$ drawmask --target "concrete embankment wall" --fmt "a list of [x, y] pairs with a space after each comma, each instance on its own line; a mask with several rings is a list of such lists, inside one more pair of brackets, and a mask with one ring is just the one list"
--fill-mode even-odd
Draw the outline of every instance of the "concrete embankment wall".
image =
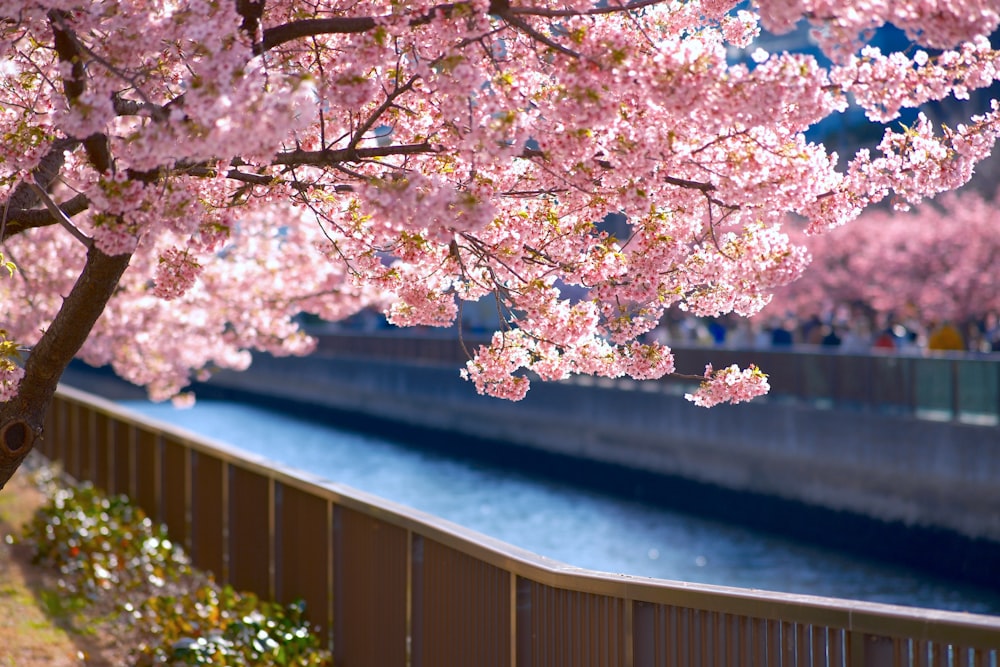
[[[883, 414], [815, 409], [772, 401], [702, 409], [652, 383], [534, 383], [525, 401], [514, 403], [478, 396], [471, 384], [459, 378], [456, 366], [316, 356], [305, 358], [257, 358], [249, 372], [218, 374], [210, 386], [248, 395], [364, 415], [379, 420], [468, 436], [490, 443], [506, 443], [576, 461], [593, 462], [668, 480], [686, 480], [730, 492], [729, 501], [739, 503], [744, 498], [770, 499], [806, 507], [831, 515], [869, 519], [870, 539], [891, 539], [892, 531], [881, 533], [879, 525], [915, 528], [935, 537], [920, 548], [948, 550], [943, 543], [957, 539], [957, 550], [967, 557], [969, 544], [985, 548], [990, 560], [1000, 553], [1000, 428], [967, 424], [937, 422]], [[836, 522], [816, 527], [816, 532], [839, 530]], [[758, 504], [756, 512], [767, 511], [768, 503]]]

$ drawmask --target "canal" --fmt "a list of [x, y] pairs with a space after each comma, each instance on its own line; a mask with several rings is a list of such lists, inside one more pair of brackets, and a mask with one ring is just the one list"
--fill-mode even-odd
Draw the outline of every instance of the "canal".
[[425, 511], [539, 554], [587, 569], [668, 579], [1000, 615], [1000, 595], [919, 572], [822, 549], [787, 539], [587, 490], [531, 474], [431, 452], [401, 443], [333, 428], [329, 425], [235, 402], [201, 400], [191, 410], [143, 401], [121, 401], [122, 405], [148, 416], [227, 443], [283, 464]]

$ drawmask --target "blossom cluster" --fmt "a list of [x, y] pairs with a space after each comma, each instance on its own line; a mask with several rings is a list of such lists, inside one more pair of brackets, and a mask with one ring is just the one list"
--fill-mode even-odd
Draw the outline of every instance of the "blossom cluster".
[[[167, 398], [217, 368], [244, 368], [253, 349], [276, 354], [305, 354], [313, 344], [297, 327], [301, 312], [333, 321], [375, 307], [399, 325], [449, 326], [468, 304], [481, 302], [498, 315], [492, 344], [475, 352], [463, 373], [484, 393], [516, 399], [525, 395], [531, 377], [554, 381], [575, 373], [647, 379], [674, 372], [673, 351], [645, 339], [672, 307], [703, 315], [752, 315], [766, 305], [773, 291], [801, 275], [810, 256], [781, 226], [792, 213], [817, 233], [839, 226], [887, 198], [902, 208], [964, 184], [1000, 134], [1000, 110], [971, 109], [950, 129], [921, 116], [911, 127], [888, 129], [877, 149], [840, 156], [806, 133], [854, 104], [879, 121], [932, 101], [964, 99], [1000, 79], [997, 54], [986, 37], [1000, 22], [991, 0], [944, 4], [928, 0], [862, 4], [828, 0], [761, 0], [751, 9], [731, 0], [644, 1], [625, 6], [584, 1], [438, 2], [269, 0], [266, 4], [203, 0], [92, 2], [77, 0], [0, 0], [0, 193], [4, 250], [22, 269], [17, 279], [0, 281], [0, 323], [20, 345], [33, 345], [48, 329], [93, 253], [130, 256], [129, 265], [80, 354]], [[807, 54], [753, 49], [761, 28], [784, 30], [812, 21], [834, 65]], [[726, 369], [712, 374], [694, 401], [742, 400], [767, 388], [762, 375]], [[869, 30], [894, 23], [926, 50], [889, 54], [864, 45]], [[754, 53], [751, 63], [732, 62], [734, 48]]]
[[24, 374], [24, 369], [8, 359], [0, 359], [0, 402], [8, 401], [17, 395], [20, 382]]
[[745, 369], [740, 369], [736, 364], [715, 371], [710, 363], [705, 369], [704, 378], [699, 387], [694, 393], [686, 394], [685, 397], [696, 405], [703, 407], [711, 407], [720, 403], [738, 403], [748, 401], [765, 394], [769, 391], [767, 376], [757, 367], [752, 365]]

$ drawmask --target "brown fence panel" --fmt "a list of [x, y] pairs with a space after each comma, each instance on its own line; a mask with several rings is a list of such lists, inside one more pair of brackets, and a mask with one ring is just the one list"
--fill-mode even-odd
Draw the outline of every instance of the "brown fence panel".
[[190, 450], [186, 445], [165, 438], [162, 445], [161, 487], [163, 491], [161, 495], [162, 506], [161, 517], [168, 527], [172, 539], [188, 548], [190, 544], [190, 522], [189, 518], [190, 504], [190, 487], [188, 458]]
[[781, 625], [736, 614], [703, 611], [669, 605], [635, 602], [633, 619], [634, 667], [687, 667], [743, 665], [782, 665], [782, 652], [776, 649], [780, 644]]
[[228, 576], [225, 560], [226, 556], [225, 544], [226, 504], [226, 478], [228, 474], [223, 463], [220, 459], [196, 450], [192, 455], [191, 537], [189, 547], [193, 563], [199, 568], [214, 573], [219, 580], [227, 582]]
[[61, 431], [61, 439], [64, 470], [75, 479], [80, 480], [84, 479], [81, 475], [82, 470], [81, 457], [81, 442], [85, 440], [82, 423], [82, 417], [85, 413], [85, 407], [75, 402], [69, 402], [66, 406], [63, 415], [66, 421], [64, 427]]
[[905, 667], [894, 660], [894, 643], [892, 638], [855, 632], [850, 632], [848, 636], [849, 655], [849, 667]]
[[840, 667], [840, 663], [833, 663], [831, 657], [831, 653], [832, 645], [838, 640], [838, 634], [834, 631], [824, 627], [814, 627], [811, 628], [811, 660], [808, 664], [814, 667], [825, 667], [829, 665], [836, 667]]
[[[1000, 626], [991, 617], [887, 608], [867, 603], [832, 600], [805, 601], [775, 594], [656, 582], [624, 581], [598, 573], [573, 573], [485, 544], [475, 536], [395, 507], [264, 468], [231, 453], [214, 451], [209, 443], [189, 441], [117, 414], [105, 405], [93, 407], [76, 391], [66, 391], [72, 398], [57, 398], [48, 417], [43, 452], [74, 458], [75, 472], [88, 471], [129, 495], [152, 516], [171, 523], [175, 540], [187, 539], [196, 566], [215, 572], [221, 581], [266, 597], [305, 598], [310, 616], [330, 637], [331, 613], [336, 664], [350, 667], [504, 665], [559, 667], [692, 667], [741, 664], [781, 667], [999, 666]], [[81, 439], [97, 447], [91, 457]]]
[[327, 638], [332, 631], [332, 508], [329, 501], [291, 486], [279, 483], [275, 487], [276, 507], [275, 534], [275, 598], [283, 604], [301, 600], [305, 602], [307, 616], [312, 624], [317, 627], [319, 636]]
[[40, 441], [36, 441], [36, 448], [47, 457], [52, 460], [62, 460], [60, 443], [61, 437], [60, 431], [65, 425], [66, 420], [63, 416], [68, 402], [59, 397], [55, 397], [46, 413], [43, 429], [43, 436]]
[[776, 667], [782, 664], [784, 654], [782, 640], [782, 630], [783, 626], [780, 621], [768, 619], [764, 626], [764, 635], [763, 640], [766, 653], [766, 664]]
[[96, 412], [81, 404], [78, 409], [77, 426], [79, 432], [77, 437], [79, 457], [77, 478], [81, 480], [89, 480], [95, 483], [97, 454], [98, 445], [96, 435]]
[[108, 493], [113, 474], [113, 463], [115, 448], [115, 444], [111, 434], [113, 422], [106, 413], [93, 410], [91, 431], [95, 438], [93, 442], [94, 450], [94, 469], [92, 478], [96, 486]]
[[624, 599], [555, 588], [520, 578], [517, 587], [517, 667], [608, 667], [628, 664], [627, 654], [632, 652], [626, 627], [626, 604]]
[[467, 665], [485, 667], [510, 665], [512, 633], [511, 596], [511, 574], [432, 540], [416, 537], [413, 546], [413, 667], [463, 667]]
[[272, 597], [270, 560], [272, 540], [271, 529], [271, 480], [261, 473], [253, 472], [234, 466], [230, 466], [228, 504], [229, 541], [228, 548], [228, 582], [239, 590], [251, 590], [263, 597]]
[[829, 664], [833, 667], [840, 667], [847, 664], [849, 655], [847, 651], [848, 650], [847, 641], [848, 632], [843, 629], [830, 629], [830, 639], [828, 644]]
[[160, 460], [161, 438], [157, 433], [138, 429], [135, 438], [134, 459], [135, 463], [134, 480], [134, 487], [132, 491], [132, 498], [153, 518], [158, 521], [162, 520], [160, 497]]
[[334, 568], [335, 576], [334, 599], [334, 664], [354, 667], [378, 667], [407, 664], [409, 538], [406, 530], [347, 508], [337, 506], [334, 512]]
[[640, 601], [633, 602], [633, 645], [634, 667], [660, 667], [666, 664], [663, 654], [663, 648], [657, 640], [664, 635], [661, 630], [662, 619], [658, 612], [662, 606]]
[[108, 455], [110, 459], [109, 478], [107, 490], [111, 494], [123, 494], [132, 495], [131, 482], [133, 475], [133, 461], [134, 453], [133, 438], [135, 429], [131, 424], [111, 418], [108, 434], [109, 442]]

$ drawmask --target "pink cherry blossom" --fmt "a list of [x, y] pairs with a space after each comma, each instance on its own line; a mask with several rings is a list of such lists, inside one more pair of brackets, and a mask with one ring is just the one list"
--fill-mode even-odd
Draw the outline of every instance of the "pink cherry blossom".
[[745, 369], [740, 369], [736, 364], [715, 371], [710, 363], [705, 369], [704, 378], [699, 387], [694, 393], [685, 395], [686, 398], [701, 407], [711, 407], [720, 403], [738, 403], [748, 401], [765, 394], [770, 390], [766, 375], [755, 366], [751, 366]]
[[[400, 326], [450, 326], [469, 303], [487, 304], [497, 314], [492, 342], [473, 352], [463, 374], [483, 393], [517, 400], [533, 380], [559, 380], [578, 373], [647, 379], [674, 373], [674, 352], [646, 338], [672, 308], [700, 315], [753, 315], [806, 270], [809, 240], [787, 236], [790, 215], [818, 234], [849, 222], [883, 201], [902, 209], [966, 184], [1000, 135], [1000, 109], [973, 104], [1000, 78], [1000, 58], [987, 39], [1000, 22], [995, 2], [761, 0], [749, 6], [729, 0], [639, 0], [623, 5], [587, 1], [323, 2], [0, 0], [0, 250], [19, 270], [0, 282], [0, 325], [15, 345], [46, 351], [0, 377], [6, 406], [20, 395], [38, 396], [74, 354], [93, 364], [105, 364], [164, 400], [219, 368], [245, 369], [253, 350], [304, 355], [315, 345], [296, 324], [303, 312], [334, 321], [372, 307]], [[943, 101], [962, 111], [961, 121], [942, 126], [925, 112], [907, 126], [889, 125], [877, 146], [835, 153], [809, 132], [848, 109], [860, 107], [872, 122], [895, 121], [903, 111]], [[762, 371], [730, 369], [708, 372], [692, 398], [699, 405], [746, 400], [768, 388]], [[787, 31], [804, 21], [811, 24], [832, 65], [808, 53], [786, 53], [765, 43], [759, 29]], [[887, 54], [869, 44], [871, 31], [889, 23], [906, 32], [917, 47]], [[871, 233], [872, 249], [889, 251], [887, 236]]]
[[[799, 280], [775, 291], [775, 301], [762, 314], [794, 312], [805, 318], [824, 312], [834, 312], [852, 305], [862, 305], [877, 313], [911, 318], [924, 325], [946, 318], [959, 322], [981, 319], [993, 312], [1000, 312], [1000, 292], [996, 289], [995, 276], [1000, 264], [1000, 230], [996, 223], [997, 210], [995, 195], [990, 199], [970, 188], [957, 192], [945, 193], [906, 212], [877, 209], [867, 211], [855, 222], [826, 234], [798, 237], [813, 257], [812, 265]], [[879, 244], [872, 244], [872, 230], [877, 230]]]

